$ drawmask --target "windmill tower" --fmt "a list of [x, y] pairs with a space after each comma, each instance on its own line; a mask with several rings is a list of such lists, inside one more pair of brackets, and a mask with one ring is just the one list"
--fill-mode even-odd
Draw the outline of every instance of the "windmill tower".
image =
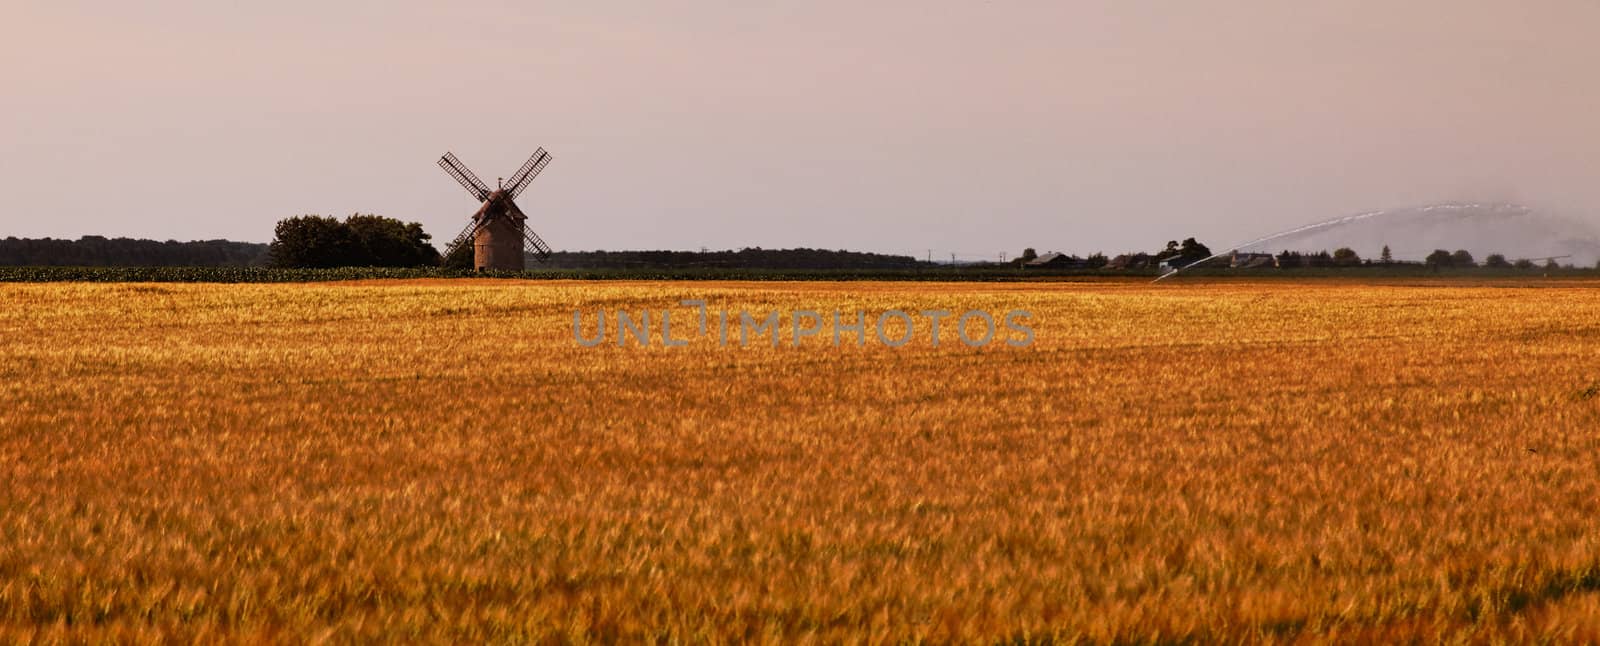
[[524, 243], [541, 262], [550, 256], [550, 248], [539, 236], [526, 226], [527, 217], [514, 201], [551, 160], [552, 156], [540, 147], [512, 176], [510, 182], [500, 182], [496, 190], [491, 190], [451, 153], [446, 153], [437, 163], [482, 204], [467, 226], [447, 247], [443, 257], [447, 260], [470, 239], [474, 242], [474, 266], [479, 270], [500, 270], [519, 271], [524, 269]]

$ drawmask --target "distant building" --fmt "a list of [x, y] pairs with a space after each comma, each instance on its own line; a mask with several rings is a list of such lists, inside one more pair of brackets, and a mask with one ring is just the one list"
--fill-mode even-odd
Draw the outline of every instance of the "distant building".
[[1038, 269], [1044, 268], [1055, 269], [1066, 269], [1081, 268], [1086, 266], [1085, 261], [1079, 258], [1060, 253], [1051, 252], [1039, 256], [1032, 260], [1025, 263], [1024, 267]]
[[1276, 257], [1272, 254], [1266, 253], [1252, 253], [1236, 251], [1232, 253], [1229, 267], [1234, 268], [1248, 268], [1277, 267]]
[[1142, 269], [1148, 267], [1150, 259], [1149, 254], [1143, 253], [1136, 253], [1134, 254], [1122, 254], [1115, 257], [1108, 262], [1106, 268], [1115, 270]]
[[1179, 255], [1174, 255], [1156, 259], [1156, 264], [1157, 268], [1164, 271], [1171, 271], [1183, 268], [1183, 267], [1190, 263], [1185, 262], [1183, 256]]

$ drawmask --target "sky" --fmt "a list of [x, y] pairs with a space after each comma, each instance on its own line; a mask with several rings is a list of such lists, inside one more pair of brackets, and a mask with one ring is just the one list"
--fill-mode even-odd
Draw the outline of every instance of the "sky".
[[519, 201], [539, 233], [557, 249], [835, 248], [979, 258], [1018, 254], [1023, 247], [1084, 253], [1158, 248], [1168, 239], [1196, 236], [1216, 248], [1308, 222], [1374, 209], [1463, 200], [1518, 201], [1592, 223], [1600, 217], [1600, 58], [1600, 4], [1589, 0], [1386, 0], [1153, 2], [1144, 0], [679, 2], [146, 1], [0, 0], [0, 236], [108, 236], [269, 241], [277, 219], [302, 214], [376, 213], [423, 224], [441, 246], [466, 224], [477, 203], [434, 164], [448, 150], [488, 181], [510, 174], [540, 145], [555, 158]]

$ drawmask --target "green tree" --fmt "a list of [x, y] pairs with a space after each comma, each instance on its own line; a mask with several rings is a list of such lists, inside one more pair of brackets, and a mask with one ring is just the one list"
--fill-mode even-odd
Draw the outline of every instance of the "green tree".
[[292, 217], [280, 221], [276, 226], [274, 239], [269, 248], [270, 264], [279, 267], [322, 267], [367, 266], [402, 267], [439, 264], [439, 254], [428, 242], [430, 236], [416, 223], [404, 223], [390, 218], [365, 214], [354, 214], [341, 222], [336, 218], [312, 215]]
[[1032, 246], [1024, 249], [1019, 260], [1023, 263], [1030, 262], [1038, 257], [1036, 250]]
[[1504, 255], [1496, 253], [1487, 256], [1484, 264], [1486, 267], [1497, 268], [1507, 268], [1511, 266]]
[[1449, 251], [1441, 249], [1437, 249], [1426, 257], [1425, 262], [1428, 266], [1436, 268], [1443, 267], [1448, 267], [1453, 265], [1453, 256]]
[[1523, 270], [1531, 269], [1535, 267], [1535, 265], [1530, 259], [1517, 259], [1513, 265], [1516, 269]]
[[428, 242], [431, 236], [424, 231], [419, 223], [404, 223], [396, 219], [368, 214], [354, 214], [345, 219], [345, 223], [360, 245], [362, 252], [359, 256], [350, 259], [353, 264], [365, 266], [396, 267], [430, 266], [439, 264], [439, 252]]
[[1384, 245], [1381, 251], [1380, 258], [1380, 262], [1386, 264], [1393, 263], [1393, 258], [1389, 245]]
[[270, 265], [278, 267], [301, 267], [318, 268], [347, 266], [360, 245], [348, 227], [335, 218], [313, 215], [304, 215], [285, 219], [278, 222], [275, 229], [275, 236], [269, 247]]
[[1192, 237], [1183, 240], [1177, 249], [1182, 259], [1182, 263], [1186, 265], [1201, 261], [1213, 255], [1210, 249]]
[[1346, 247], [1342, 247], [1335, 250], [1332, 257], [1334, 264], [1342, 266], [1348, 266], [1360, 264], [1361, 260], [1359, 256], [1353, 249]]
[[462, 269], [469, 270], [473, 269], [474, 258], [475, 250], [471, 240], [466, 243], [461, 245], [449, 256], [443, 259], [442, 267], [449, 269]]
[[1463, 249], [1458, 249], [1451, 254], [1452, 265], [1463, 267], [1472, 267], [1477, 265], [1471, 253]]

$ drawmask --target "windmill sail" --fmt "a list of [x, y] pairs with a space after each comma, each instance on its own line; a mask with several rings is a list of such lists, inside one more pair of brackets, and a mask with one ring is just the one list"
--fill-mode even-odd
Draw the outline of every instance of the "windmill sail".
[[537, 176], [550, 161], [554, 158], [541, 147], [513, 174], [505, 189], [511, 198], [516, 198]]
[[486, 185], [451, 153], [447, 152], [438, 162], [441, 167], [481, 202], [488, 199], [490, 192]]
[[458, 249], [472, 240], [478, 230], [482, 225], [482, 221], [474, 218], [452, 241], [446, 248], [441, 260], [447, 261]]
[[531, 251], [541, 262], [547, 260], [551, 254], [551, 249], [532, 229], [525, 226], [523, 229], [524, 238], [527, 244], [531, 247]]

